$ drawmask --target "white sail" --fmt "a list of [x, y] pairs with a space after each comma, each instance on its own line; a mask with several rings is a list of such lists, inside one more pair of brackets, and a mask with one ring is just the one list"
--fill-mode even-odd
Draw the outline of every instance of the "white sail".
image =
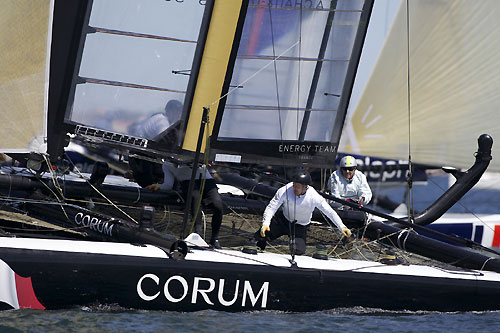
[[[413, 162], [435, 165], [449, 165], [462, 168], [468, 167], [474, 159], [472, 155], [477, 146], [477, 138], [484, 133], [490, 134], [494, 139], [500, 138], [500, 124], [498, 117], [500, 79], [500, 27], [497, 22], [500, 11], [500, 2], [494, 0], [472, 1], [454, 1], [409, 0], [409, 36], [407, 33], [407, 14], [406, 1], [402, 3], [375, 66], [349, 122], [344, 129], [342, 151], [396, 159], [407, 159], [410, 147]], [[493, 159], [488, 170], [500, 171], [500, 161]], [[500, 154], [500, 146], [493, 144], [493, 157]], [[408, 77], [408, 57], [409, 61], [409, 82]], [[409, 53], [407, 50], [409, 37]]]
[[43, 152], [46, 133], [45, 123], [48, 97], [48, 73], [50, 46], [50, 26], [53, 4], [51, 0], [42, 0], [36, 1], [27, 0], [3, 1], [0, 13], [0, 30], [2, 34], [0, 41], [0, 120], [2, 126], [0, 132], [0, 152], [28, 152], [32, 151]]

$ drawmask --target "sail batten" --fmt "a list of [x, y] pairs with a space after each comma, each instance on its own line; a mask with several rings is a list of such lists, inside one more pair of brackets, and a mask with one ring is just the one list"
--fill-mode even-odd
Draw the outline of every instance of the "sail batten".
[[334, 109], [311, 109], [301, 108], [282, 106], [266, 106], [262, 105], [258, 106], [256, 105], [252, 106], [248, 105], [226, 105], [226, 109], [245, 110], [254, 110], [258, 111], [259, 110], [266, 111], [275, 110], [303, 112], [303, 111], [322, 112], [328, 112], [337, 111]]
[[124, 82], [112, 81], [92, 78], [82, 77], [79, 78], [87, 83], [106, 85], [124, 87], [132, 88], [137, 89], [154, 90], [168, 92], [182, 93], [186, 93], [186, 91], [183, 91], [165, 88], [148, 86], [130, 83]]
[[317, 1], [317, 7], [302, 5], [301, 7], [300, 3], [296, 3], [295, 5], [285, 4], [277, 2], [273, 4], [271, 0], [267, 5], [256, 4], [250, 3], [248, 7], [251, 8], [258, 8], [267, 9], [280, 10], [301, 11], [330, 12], [354, 12], [361, 13], [361, 10], [351, 9], [345, 9], [325, 8]]
[[145, 38], [156, 39], [168, 41], [179, 42], [191, 43], [195, 44], [198, 42], [194, 40], [188, 40], [171, 37], [155, 35], [145, 34], [132, 32], [130, 31], [124, 31], [94, 27], [90, 26], [90, 28], [96, 31], [96, 32], [110, 34], [126, 36], [132, 37]]
[[239, 55], [238, 54], [237, 59], [247, 59], [274, 60], [272, 61], [277, 60], [300, 61], [304, 61], [303, 62], [310, 61], [319, 62], [317, 61], [326, 62], [347, 62], [350, 60], [348, 59], [328, 59], [314, 58], [294, 57], [282, 56], [260, 55]]

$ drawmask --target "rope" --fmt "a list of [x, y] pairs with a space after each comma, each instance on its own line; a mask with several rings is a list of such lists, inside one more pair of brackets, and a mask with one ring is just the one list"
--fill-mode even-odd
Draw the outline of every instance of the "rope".
[[[402, 230], [398, 232], [398, 236], [397, 241], [398, 247], [406, 251], [406, 246], [405, 248], [406, 241], [409, 235], [409, 230], [405, 229], [402, 229]], [[401, 243], [401, 239], [406, 232], [406, 237], [404, 238], [403, 243]]]
[[484, 271], [483, 270], [487, 262], [495, 258], [491, 257], [486, 260], [485, 261], [481, 267], [480, 271]]
[[410, 224], [413, 220], [414, 203], [413, 201], [412, 178], [412, 173], [411, 150], [411, 105], [410, 72], [410, 35], [409, 28], [410, 30], [409, 13], [409, 0], [406, 0], [406, 14], [407, 20], [406, 24], [407, 46], [407, 99], [408, 121], [408, 161], [409, 165], [408, 178], [407, 180], [408, 184], [408, 200], [407, 211], [408, 221]]
[[[486, 227], [494, 233], [492, 234], [498, 234], [498, 232], [484, 221], [479, 216], [466, 206], [460, 200], [455, 203], [459, 205], [466, 211], [466, 212], [472, 215], [480, 222]], [[446, 189], [442, 187], [436, 182], [431, 178], [430, 177], [428, 181], [429, 181], [436, 186], [445, 193]], [[486, 190], [493, 187], [493, 185], [494, 185], [500, 182], [500, 181], [497, 181], [489, 184], [491, 185], [487, 188], [485, 188]], [[473, 194], [469, 195], [471, 193], [468, 193], [468, 197], [469, 199], [474, 196]]]
[[250, 81], [253, 77], [257, 76], [259, 73], [278, 60], [287, 52], [298, 44], [300, 42], [296, 42], [287, 49], [281, 53], [278, 57], [273, 57], [274, 59], [272, 60], [267, 64], [261, 68], [256, 72], [245, 80], [238, 84], [233, 88], [230, 90], [225, 94], [208, 105], [208, 107], [210, 107], [214, 105], [224, 98], [231, 94], [237, 89], [241, 86], [243, 86], [246, 82]]
[[82, 179], [86, 181], [88, 185], [89, 185], [105, 200], [112, 206], [127, 217], [128, 218], [135, 223], [139, 224], [138, 223], [135, 219], [128, 214], [119, 207], [106, 196], [102, 193], [92, 184], [90, 182], [87, 178], [85, 178], [83, 174], [79, 171], [78, 167], [74, 164], [70, 158], [68, 156], [68, 159], [71, 163], [76, 171], [75, 174], [76, 174]]

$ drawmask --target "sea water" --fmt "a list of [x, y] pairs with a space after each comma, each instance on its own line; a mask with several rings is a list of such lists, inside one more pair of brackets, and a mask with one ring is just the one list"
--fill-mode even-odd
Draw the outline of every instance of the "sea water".
[[500, 325], [500, 311], [488, 312], [444, 313], [432, 312], [386, 311], [374, 309], [356, 308], [304, 313], [289, 313], [270, 311], [265, 311], [242, 313], [229, 313], [209, 310], [189, 313], [175, 312], [149, 311], [111, 310], [81, 308], [77, 309], [53, 311], [24, 309], [0, 312], [0, 332], [371, 332], [475, 332], [498, 332]]
[[[209, 310], [189, 313], [157, 311], [136, 311], [120, 308], [102, 306], [92, 308], [86, 307], [67, 310], [50, 311], [28, 309], [0, 311], [0, 333], [7, 332], [371, 332], [469, 332], [500, 332], [500, 311], [476, 312], [460, 312], [448, 313], [417, 311], [386, 311], [378, 309], [355, 308], [303, 313], [289, 313], [273, 311], [264, 311], [241, 313], [232, 313]], [[479, 213], [500, 213], [500, 177], [483, 177], [484, 181], [469, 192], [464, 199], [454, 206], [454, 210]], [[415, 185], [415, 197], [431, 200], [440, 196], [448, 186], [447, 177], [431, 177], [427, 185]], [[397, 189], [389, 195], [395, 200], [402, 196], [404, 189]], [[421, 210], [427, 206], [427, 202], [416, 202]], [[386, 291], [390, 295], [390, 285]], [[422, 190], [426, 195], [419, 195]]]

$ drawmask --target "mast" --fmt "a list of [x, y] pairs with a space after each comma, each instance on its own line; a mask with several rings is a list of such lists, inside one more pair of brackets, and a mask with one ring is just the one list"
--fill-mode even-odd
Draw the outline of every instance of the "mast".
[[[192, 202], [192, 193], [194, 189], [196, 174], [198, 170], [198, 166], [201, 148], [203, 140], [204, 131], [208, 120], [208, 108], [204, 107], [203, 109], [202, 120], [200, 127], [195, 156], [194, 158], [191, 176], [186, 200], [186, 204], [184, 212], [182, 230], [179, 238], [184, 238], [187, 222], [190, 215], [191, 208]], [[193, 220], [197, 218], [197, 216], [193, 216]]]
[[54, 161], [61, 157], [68, 142], [65, 138], [68, 127], [64, 122], [64, 118], [68, 101], [72, 98], [74, 91], [72, 87], [73, 71], [80, 66], [81, 58], [79, 51], [85, 41], [81, 39], [81, 31], [88, 27], [88, 24], [93, 1], [88, 1], [82, 0], [72, 1], [56, 0], [54, 6], [54, 18], [52, 34], [51, 57], [49, 95], [47, 127], [49, 135], [47, 137], [47, 152], [52, 160]]

